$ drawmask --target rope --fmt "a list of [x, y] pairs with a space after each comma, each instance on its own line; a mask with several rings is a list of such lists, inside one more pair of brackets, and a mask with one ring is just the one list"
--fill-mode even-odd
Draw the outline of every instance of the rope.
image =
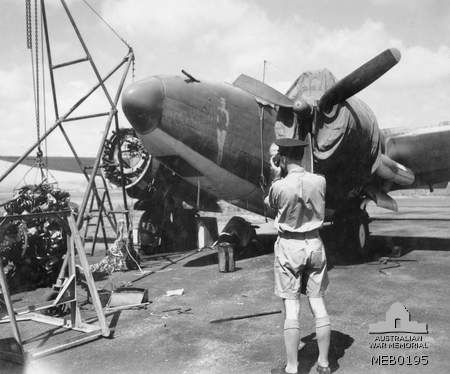
[[87, 0], [83, 0], [83, 1], [88, 8], [108, 27], [120, 41], [130, 49], [132, 49], [131, 47], [118, 33], [99, 13], [89, 4]]
[[26, 178], [28, 175], [34, 168], [35, 167], [31, 166], [19, 181], [13, 188], [14, 191], [17, 190], [17, 187], [22, 184], [28, 184], [26, 180]]

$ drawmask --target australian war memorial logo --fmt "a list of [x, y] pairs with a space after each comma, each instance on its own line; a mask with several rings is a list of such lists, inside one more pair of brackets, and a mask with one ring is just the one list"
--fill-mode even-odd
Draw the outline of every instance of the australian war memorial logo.
[[371, 366], [423, 366], [428, 365], [429, 361], [429, 356], [428, 352], [430, 342], [427, 338], [428, 332], [428, 325], [422, 322], [412, 321], [410, 313], [404, 305], [396, 301], [386, 312], [386, 320], [369, 324], [369, 333], [372, 338], [369, 344], [369, 348], [373, 354], [371, 358]]
[[396, 302], [390, 307], [386, 313], [386, 320], [369, 325], [369, 334], [397, 333], [428, 334], [428, 327], [426, 323], [422, 323], [411, 321], [411, 317], [409, 312], [405, 306], [398, 302]]

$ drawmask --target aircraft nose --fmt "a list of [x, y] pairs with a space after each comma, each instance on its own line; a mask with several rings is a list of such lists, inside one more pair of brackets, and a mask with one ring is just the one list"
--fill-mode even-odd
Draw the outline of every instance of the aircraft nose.
[[122, 108], [126, 117], [135, 130], [141, 134], [149, 133], [158, 127], [161, 121], [164, 97], [164, 90], [162, 82], [159, 78], [154, 77], [133, 83], [125, 89], [122, 95]]

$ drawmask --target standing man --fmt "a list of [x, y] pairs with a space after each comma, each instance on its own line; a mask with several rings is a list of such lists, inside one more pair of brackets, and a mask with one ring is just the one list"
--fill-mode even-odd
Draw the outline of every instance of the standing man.
[[330, 320], [325, 305], [323, 297], [328, 284], [325, 250], [318, 231], [323, 224], [325, 212], [325, 196], [326, 182], [323, 176], [306, 172], [301, 165], [301, 161], [306, 143], [297, 139], [282, 138], [274, 143], [279, 147], [277, 157], [280, 164], [276, 166], [272, 157], [271, 162], [274, 179], [264, 203], [276, 212], [275, 225], [278, 231], [278, 237], [274, 247], [274, 255], [275, 294], [282, 298], [285, 310], [284, 333], [284, 338], [287, 360], [286, 367], [281, 369], [272, 369], [272, 374], [297, 373], [298, 367], [298, 348], [300, 341], [300, 325], [299, 321], [300, 305], [300, 294], [304, 293], [308, 298], [310, 307], [315, 319], [317, 341], [319, 350], [317, 372], [321, 374], [329, 374], [328, 355], [330, 340]]

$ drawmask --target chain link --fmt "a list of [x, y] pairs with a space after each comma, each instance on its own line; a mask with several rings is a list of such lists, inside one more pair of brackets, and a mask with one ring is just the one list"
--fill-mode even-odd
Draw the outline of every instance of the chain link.
[[26, 10], [26, 33], [27, 45], [27, 49], [32, 49], [32, 39], [31, 20], [31, 0], [25, 0]]

